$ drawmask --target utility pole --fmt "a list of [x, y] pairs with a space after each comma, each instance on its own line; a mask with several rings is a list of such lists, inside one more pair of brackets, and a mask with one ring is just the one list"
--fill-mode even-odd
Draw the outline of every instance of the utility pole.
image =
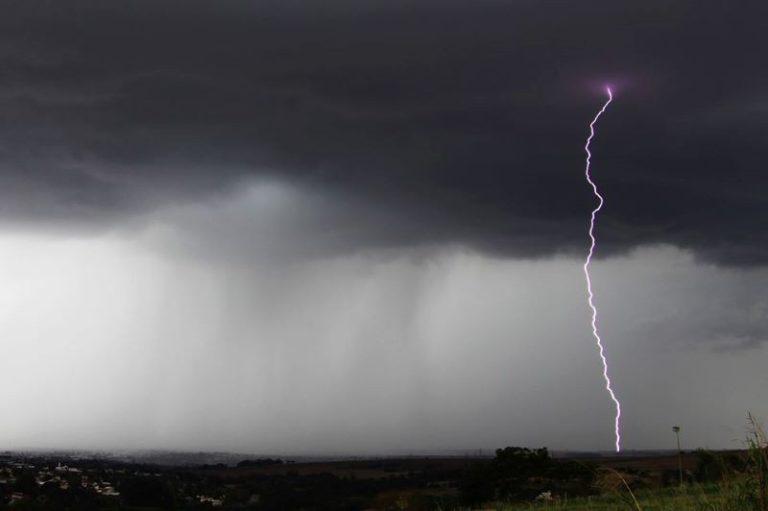
[[682, 457], [682, 453], [679, 434], [681, 428], [675, 424], [672, 429], [676, 436], [678, 453], [678, 463], [679, 475], [680, 487], [683, 488], [683, 478]]

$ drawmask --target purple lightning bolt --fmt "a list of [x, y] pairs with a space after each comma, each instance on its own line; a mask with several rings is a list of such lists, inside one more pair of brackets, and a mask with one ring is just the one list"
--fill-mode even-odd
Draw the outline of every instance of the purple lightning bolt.
[[596, 239], [594, 234], [597, 214], [603, 208], [604, 200], [590, 174], [591, 160], [592, 155], [589, 148], [591, 142], [595, 135], [595, 126], [599, 119], [613, 99], [611, 87], [606, 87], [608, 99], [597, 113], [589, 125], [590, 133], [586, 141], [584, 148], [586, 155], [585, 177], [598, 201], [597, 206], [592, 210], [588, 234], [591, 242], [585, 262], [583, 266], [586, 282], [589, 306], [591, 310], [591, 326], [603, 367], [603, 375], [605, 382], [605, 387], [615, 405], [615, 450], [620, 453], [621, 447], [620, 421], [621, 417], [621, 405], [613, 390], [608, 368], [608, 364], [602, 340], [599, 334], [597, 320], [597, 309], [593, 301], [594, 297], [589, 269], [596, 244]]

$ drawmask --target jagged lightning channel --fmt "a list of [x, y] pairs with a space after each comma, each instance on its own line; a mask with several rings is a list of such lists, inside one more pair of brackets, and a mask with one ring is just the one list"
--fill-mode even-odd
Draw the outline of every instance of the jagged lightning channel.
[[594, 302], [594, 296], [589, 269], [596, 245], [595, 228], [597, 215], [603, 207], [604, 200], [591, 176], [591, 159], [592, 155], [589, 148], [591, 142], [595, 136], [595, 127], [599, 119], [613, 100], [613, 95], [610, 87], [606, 87], [607, 99], [589, 125], [590, 132], [584, 148], [586, 154], [585, 177], [598, 201], [597, 205], [591, 212], [589, 228], [590, 247], [583, 268], [587, 287], [588, 303], [591, 310], [591, 328], [599, 353], [602, 362], [605, 387], [615, 406], [615, 447], [617, 453], [621, 451], [621, 404], [613, 389], [609, 373], [608, 361], [598, 327], [598, 312]]

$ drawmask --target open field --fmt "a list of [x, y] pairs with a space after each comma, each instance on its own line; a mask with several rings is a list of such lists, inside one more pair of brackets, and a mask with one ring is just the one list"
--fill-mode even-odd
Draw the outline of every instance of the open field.
[[565, 499], [547, 503], [505, 504], [499, 504], [488, 509], [495, 509], [499, 511], [627, 511], [631, 510], [656, 511], [734, 511], [750, 509], [740, 502], [737, 494], [729, 487], [716, 484], [686, 486], [682, 488], [672, 488], [652, 490], [642, 490], [634, 493], [634, 500], [630, 494], [622, 495], [600, 495], [591, 497], [571, 499]]

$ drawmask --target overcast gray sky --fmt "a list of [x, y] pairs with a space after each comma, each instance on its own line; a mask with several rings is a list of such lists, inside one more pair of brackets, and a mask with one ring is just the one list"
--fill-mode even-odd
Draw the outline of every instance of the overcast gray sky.
[[25, 1], [4, 1], [0, 41], [0, 394], [8, 413], [0, 424], [0, 447], [158, 448], [307, 453], [362, 453], [502, 447], [513, 444], [561, 449], [609, 449], [613, 446], [611, 402], [603, 389], [599, 359], [591, 337], [581, 264], [587, 245], [585, 228], [593, 199], [583, 179], [583, 143], [607, 82], [617, 97], [599, 125], [592, 168], [607, 202], [600, 218], [594, 286], [615, 388], [623, 404], [625, 448], [670, 448], [672, 424], [682, 425], [686, 446], [740, 447], [748, 410], [768, 418], [765, 399], [768, 322], [766, 219], [768, 74], [755, 58], [768, 50], [761, 21], [768, 14], [765, 2], [675, 2], [384, 1], [176, 2]]

